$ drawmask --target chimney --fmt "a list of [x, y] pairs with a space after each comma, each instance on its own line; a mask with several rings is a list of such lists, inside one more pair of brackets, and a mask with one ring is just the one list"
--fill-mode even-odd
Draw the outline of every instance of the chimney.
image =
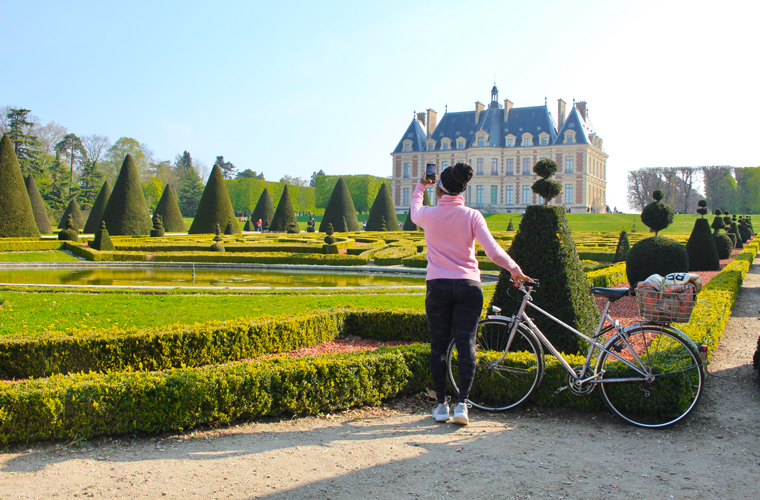
[[437, 125], [437, 113], [435, 110], [428, 108], [427, 111], [427, 135], [429, 138]]
[[476, 124], [479, 120], [479, 116], [480, 114], [484, 109], [484, 104], [478, 101], [476, 102], [475, 103], [475, 120]]
[[580, 101], [576, 103], [576, 109], [579, 111], [585, 122], [588, 118], [587, 109], [587, 105], [586, 101]]
[[424, 126], [426, 122], [426, 113], [424, 112], [418, 112], [417, 115], [417, 120], [421, 122], [423, 125]]
[[504, 101], [504, 108], [505, 112], [504, 117], [505, 115], [505, 121], [508, 120], [510, 110], [512, 109], [513, 105], [513, 104], [510, 100], [506, 99]]
[[558, 132], [562, 127], [563, 125], [565, 120], [566, 104], [564, 100], [560, 99], [558, 99], [558, 118], [557, 116], [558, 122]]

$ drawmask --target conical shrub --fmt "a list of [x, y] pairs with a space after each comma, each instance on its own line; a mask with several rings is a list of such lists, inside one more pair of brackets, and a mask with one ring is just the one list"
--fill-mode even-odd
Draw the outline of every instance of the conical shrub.
[[85, 221], [83, 216], [75, 199], [71, 199], [69, 203], [62, 216], [57, 229], [66, 229], [67, 221], [68, 216], [71, 215], [74, 229], [79, 230], [83, 228]]
[[0, 141], [0, 237], [40, 237], [40, 232], [36, 223], [31, 203], [12, 143], [8, 136], [4, 135]]
[[89, 243], [89, 246], [94, 249], [101, 251], [114, 251], [114, 246], [109, 236], [105, 223], [101, 221], [100, 228], [95, 232], [93, 241]]
[[167, 184], [160, 200], [157, 205], [154, 213], [160, 215], [163, 225], [165, 231], [172, 233], [187, 233], [187, 227], [180, 211], [177, 197], [171, 185]]
[[343, 225], [343, 219], [345, 218], [348, 231], [359, 231], [360, 227], [353, 202], [347, 184], [341, 176], [337, 181], [329, 200], [319, 227], [319, 232], [325, 232], [328, 224], [332, 224], [334, 228], [341, 228]]
[[246, 231], [256, 231], [256, 229], [251, 219], [249, 218], [248, 218], [245, 223], [243, 230]]
[[30, 174], [25, 178], [25, 182], [27, 193], [29, 196], [36, 224], [41, 234], [52, 234], [53, 230], [49, 220], [44, 202], [40, 194], [34, 177]]
[[707, 219], [700, 218], [695, 221], [693, 229], [685, 247], [688, 255], [689, 271], [716, 271], [720, 270], [720, 265], [718, 251]]
[[152, 225], [148, 207], [143, 193], [139, 176], [134, 160], [131, 155], [127, 154], [121, 167], [119, 174], [105, 208], [102, 218], [111, 236], [122, 235], [149, 235]]
[[270, 231], [276, 231], [283, 232], [288, 231], [293, 223], [297, 225], [297, 221], [290, 197], [287, 183], [284, 188], [276, 210], [273, 216], [270, 226]]
[[[212, 170], [198, 205], [194, 220], [187, 234], [201, 234], [214, 233], [217, 224], [220, 228], [225, 227], [229, 220], [235, 218], [234, 211], [232, 205], [221, 170], [218, 164], [215, 164]], [[236, 235], [241, 232], [239, 227], [235, 225], [234, 230]]]
[[382, 183], [371, 208], [368, 216], [366, 228], [367, 231], [381, 231], [382, 219], [384, 219], [386, 227], [386, 232], [390, 228], [395, 231], [398, 230], [399, 225], [394, 206], [390, 189], [386, 183]]
[[72, 215], [68, 214], [66, 218], [65, 228], [58, 233], [58, 239], [62, 241], [71, 241], [78, 242], [78, 229], [75, 228]]
[[274, 216], [275, 210], [271, 196], [267, 188], [265, 188], [262, 193], [257, 203], [251, 216], [252, 225], [255, 228], [251, 230], [257, 230], [258, 219], [262, 221], [262, 230], [269, 230], [273, 216]]
[[[559, 206], [529, 205], [508, 253], [518, 263], [525, 274], [539, 281], [540, 285], [533, 295], [533, 303], [549, 312], [557, 318], [589, 336], [593, 334], [599, 320], [599, 312], [589, 291], [590, 285], [581, 265], [563, 207]], [[583, 346], [579, 338], [542, 315], [535, 314], [534, 321], [558, 350], [568, 353], [581, 352]], [[516, 303], [508, 294], [510, 287], [509, 281], [511, 276], [508, 271], [502, 269], [491, 304], [502, 308], [506, 315], [510, 315]]]
[[626, 261], [627, 255], [630, 250], [630, 244], [627, 232], [624, 229], [620, 234], [615, 253], [613, 260], [614, 263], [622, 262]]
[[82, 232], [90, 234], [94, 233], [101, 228], [101, 222], [104, 211], [111, 194], [112, 190], [111, 186], [108, 180], [106, 180], [101, 188], [97, 197], [93, 205], [86, 223]]
[[515, 231], [515, 230], [512, 218], [510, 218], [506, 231], [511, 231], [509, 232]]
[[[411, 220], [410, 213], [410, 209], [406, 215], [406, 219], [401, 230], [406, 231], [415, 231], [421, 229]], [[426, 188], [423, 195], [423, 206], [431, 206], [431, 201]]]

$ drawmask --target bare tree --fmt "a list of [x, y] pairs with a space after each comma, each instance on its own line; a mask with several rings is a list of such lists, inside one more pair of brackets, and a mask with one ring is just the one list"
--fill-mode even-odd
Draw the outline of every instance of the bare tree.
[[104, 151], [110, 147], [110, 141], [108, 137], [95, 134], [82, 137], [82, 143], [86, 152], [88, 160], [94, 163], [97, 163]]
[[699, 169], [694, 167], [678, 167], [677, 169], [678, 178], [680, 182], [679, 188], [680, 198], [680, 213], [690, 213], [689, 209], [696, 210], [693, 200], [694, 194], [699, 195], [693, 189], [693, 185], [699, 172]]
[[713, 209], [718, 208], [725, 210], [733, 207], [720, 206], [724, 201], [721, 196], [720, 187], [721, 181], [733, 173], [733, 167], [727, 166], [710, 166], [708, 167], [702, 167], [702, 171], [706, 196], [708, 203]]
[[308, 181], [299, 177], [293, 177], [289, 175], [284, 175], [279, 182], [287, 184], [294, 186], [304, 187], [309, 185]]
[[34, 127], [32, 133], [36, 136], [39, 142], [40, 154], [40, 166], [43, 170], [47, 168], [49, 160], [54, 158], [55, 145], [61, 141], [68, 132], [66, 127], [51, 121], [47, 125]]
[[659, 174], [659, 169], [651, 168], [645, 168], [634, 171], [630, 171], [628, 175], [628, 200], [630, 205], [634, 210], [641, 211], [652, 199], [652, 192], [656, 189], [661, 189], [663, 181]]

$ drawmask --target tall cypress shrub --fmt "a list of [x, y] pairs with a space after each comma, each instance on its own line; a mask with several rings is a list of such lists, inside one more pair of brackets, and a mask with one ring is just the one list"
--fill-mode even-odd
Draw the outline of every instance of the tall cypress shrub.
[[255, 226], [253, 230], [257, 230], [258, 220], [262, 220], [262, 230], [269, 230], [273, 216], [275, 211], [272, 199], [270, 194], [268, 188], [265, 188], [262, 193], [257, 203], [251, 216], [252, 225]]
[[152, 224], [146, 201], [144, 197], [139, 175], [133, 157], [127, 153], [121, 167], [119, 174], [107, 203], [101, 220], [105, 222], [110, 235], [114, 236], [121, 235], [149, 235], [152, 228]]
[[[410, 214], [410, 209], [406, 215], [406, 219], [403, 225], [403, 231], [416, 231], [420, 229], [412, 220]], [[423, 206], [431, 206], [431, 201], [426, 188], [423, 197]]]
[[84, 227], [83, 232], [88, 234], [97, 232], [102, 227], [100, 223], [106, 206], [111, 194], [112, 190], [111, 186], [108, 180], [106, 180], [101, 188], [97, 197], [93, 205], [86, 223]]
[[296, 227], [298, 226], [296, 217], [289, 194], [289, 186], [286, 184], [284, 188], [276, 210], [273, 216], [270, 226], [270, 231], [275, 231], [282, 232], [291, 230], [292, 224], [295, 223]]
[[[187, 234], [201, 234], [214, 233], [217, 224], [221, 227], [225, 227], [229, 221], [236, 218], [221, 170], [218, 164], [215, 164], [212, 170], [198, 205], [194, 220]], [[236, 223], [233, 228], [236, 235], [242, 232]]]
[[75, 199], [72, 198], [69, 203], [62, 216], [57, 229], [67, 229], [67, 219], [70, 214], [72, 218], [73, 229], [77, 230], [81, 230], [84, 226], [85, 221], [83, 216]]
[[615, 253], [613, 260], [614, 263], [623, 262], [626, 260], [627, 255], [630, 250], [630, 244], [627, 232], [624, 229], [620, 234]]
[[35, 220], [30, 199], [26, 189], [24, 181], [12, 142], [6, 134], [0, 141], [0, 237], [39, 237], [40, 233]]
[[187, 228], [179, 208], [177, 197], [171, 185], [167, 184], [160, 200], [157, 205], [154, 213], [160, 215], [165, 232], [176, 233], [183, 233], [187, 232]]
[[44, 202], [40, 194], [34, 177], [30, 174], [25, 179], [25, 184], [30, 200], [35, 221], [38, 228], [41, 234], [52, 234], [53, 230], [52, 229]]
[[[564, 322], [587, 334], [593, 334], [599, 319], [599, 313], [592, 296], [589, 292], [590, 285], [581, 265], [563, 207], [531, 205], [527, 208], [508, 253], [518, 263], [525, 274], [539, 281], [540, 285], [533, 295], [533, 302]], [[533, 318], [541, 330], [560, 351], [568, 353], [579, 353], [583, 347], [578, 337], [537, 313]], [[500, 307], [508, 314], [515, 306], [515, 301], [507, 295], [511, 274], [502, 269], [491, 304]]]
[[347, 231], [359, 231], [360, 227], [352, 199], [346, 183], [341, 176], [333, 190], [324, 213], [319, 229], [320, 233], [326, 231], [328, 224], [332, 224], [334, 228], [341, 228], [345, 218]]
[[382, 183], [380, 188], [371, 208], [368, 216], [366, 228], [367, 231], [381, 231], [382, 224], [384, 218], [386, 228], [383, 230], [387, 231], [390, 230], [394, 231], [398, 230], [399, 225], [394, 206], [390, 189], [386, 183]]
[[689, 262], [689, 271], [709, 271], [720, 270], [720, 265], [718, 251], [711, 230], [709, 222], [704, 217], [707, 212], [705, 200], [700, 200], [697, 212], [702, 216], [696, 221], [686, 246]]

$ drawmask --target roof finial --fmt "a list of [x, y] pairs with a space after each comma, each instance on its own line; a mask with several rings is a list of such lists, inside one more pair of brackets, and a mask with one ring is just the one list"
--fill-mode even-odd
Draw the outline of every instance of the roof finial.
[[448, 106], [446, 103], [445, 108], [445, 113], [447, 113]]
[[417, 115], [416, 108], [413, 112], [413, 120], [416, 120], [417, 119]]
[[547, 102], [547, 96], [545, 96], [545, 108], [547, 105], [548, 100]]

